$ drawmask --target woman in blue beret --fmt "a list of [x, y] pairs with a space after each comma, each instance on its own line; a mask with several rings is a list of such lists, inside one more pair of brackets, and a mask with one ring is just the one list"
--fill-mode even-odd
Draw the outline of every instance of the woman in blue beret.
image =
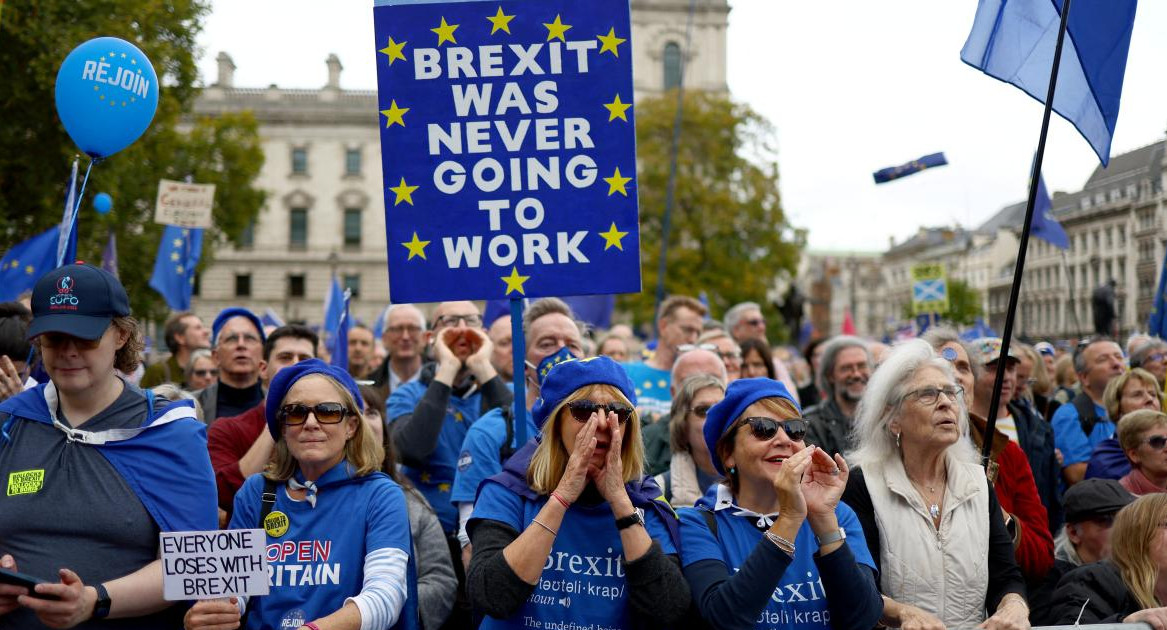
[[673, 627], [681, 620], [691, 601], [676, 558], [676, 520], [655, 483], [643, 477], [643, 453], [633, 385], [621, 366], [606, 356], [575, 360], [563, 350], [543, 361], [551, 366], [531, 413], [542, 434], [511, 457], [500, 474], [482, 483], [467, 529], [474, 549], [468, 572], [468, 596], [475, 607], [488, 615], [480, 628], [614, 628]]
[[267, 534], [267, 554], [270, 592], [267, 596], [198, 602], [185, 616], [186, 629], [232, 628], [246, 610], [245, 628], [345, 629], [352, 630], [417, 627], [417, 592], [406, 503], [401, 488], [380, 470], [384, 450], [362, 419], [363, 402], [356, 383], [346, 371], [312, 359], [281, 369], [273, 379], [264, 408], [269, 430], [276, 441], [273, 460], [264, 473], [251, 476], [236, 495], [230, 529], [263, 528]]
[[840, 499], [849, 473], [844, 459], [803, 442], [808, 422], [800, 417], [800, 408], [783, 384], [767, 378], [749, 378], [731, 382], [723, 399], [708, 411], [703, 434], [715, 468], [726, 477], [692, 507], [680, 510], [682, 563], [697, 608], [707, 623], [717, 629], [773, 628], [824, 628], [868, 630], [876, 625], [883, 607], [874, 577], [874, 567], [857, 517]]

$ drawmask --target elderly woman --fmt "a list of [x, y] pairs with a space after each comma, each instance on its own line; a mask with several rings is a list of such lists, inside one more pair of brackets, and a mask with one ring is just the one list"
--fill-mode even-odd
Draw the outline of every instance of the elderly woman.
[[786, 386], [767, 378], [742, 379], [730, 384], [724, 399], [709, 410], [703, 432], [714, 466], [727, 477], [693, 507], [680, 510], [683, 565], [696, 604], [704, 621], [716, 629], [773, 628], [787, 627], [868, 630], [878, 622], [882, 607], [874, 576], [874, 565], [864, 542], [863, 534], [853, 511], [839, 501], [849, 473], [844, 459], [803, 443], [807, 425]]
[[707, 374], [696, 374], [685, 379], [672, 403], [669, 424], [671, 457], [669, 469], [654, 478], [664, 492], [665, 498], [675, 507], [692, 507], [719, 478], [703, 439], [703, 427], [709, 409], [724, 397], [725, 387], [718, 377]]
[[676, 520], [652, 480], [643, 478], [643, 449], [635, 407], [635, 388], [622, 367], [606, 356], [584, 359], [564, 358], [550, 367], [532, 412], [542, 440], [528, 443], [508, 460], [502, 473], [482, 483], [467, 529], [474, 549], [467, 576], [469, 600], [488, 615], [480, 628], [580, 627], [585, 628], [673, 627], [681, 621], [691, 601], [676, 558]]
[[1137, 496], [1153, 493], [1167, 492], [1167, 414], [1151, 409], [1142, 409], [1124, 415], [1120, 420], [1117, 433], [1118, 439], [1131, 465], [1131, 471], [1120, 479], [1119, 483], [1128, 491]]
[[1002, 509], [968, 438], [968, 416], [962, 388], [956, 384], [952, 364], [936, 354], [926, 341], [914, 339], [894, 348], [871, 378], [857, 411], [855, 431], [856, 450], [848, 456], [854, 467], [842, 499], [856, 511], [880, 576], [884, 601], [882, 625], [924, 629], [978, 626], [989, 629], [1012, 630], [1029, 628], [1023, 580], [1013, 555], [1013, 543], [1002, 516]]
[[184, 376], [187, 391], [195, 392], [206, 388], [216, 381], [219, 374], [218, 366], [209, 349], [197, 349], [192, 352]]
[[[187, 630], [232, 627], [246, 610], [245, 628], [293, 628], [358, 630], [365, 628], [416, 627], [417, 599], [407, 507], [401, 488], [380, 470], [384, 451], [362, 419], [363, 401], [357, 386], [347, 371], [312, 359], [281, 369], [272, 380], [265, 404], [266, 425], [276, 442], [272, 461], [265, 472], [251, 476], [236, 495], [230, 529], [263, 527], [277, 552], [268, 552], [270, 594], [261, 597], [200, 601], [187, 612], [185, 623]], [[300, 553], [283, 553], [281, 542], [300, 549]], [[302, 551], [311, 541], [312, 553]]]
[[[1103, 402], [1109, 418], [1116, 418], [1120, 420], [1126, 415], [1134, 411], [1143, 410], [1162, 411], [1163, 398], [1154, 375], [1140, 368], [1135, 368], [1111, 380], [1104, 391]], [[1098, 478], [1121, 479], [1130, 472], [1131, 468], [1126, 449], [1116, 433], [1115, 437], [1109, 438], [1096, 445], [1089, 460], [1086, 474], [1087, 478], [1100, 477]]]
[[1145, 622], [1156, 630], [1167, 629], [1167, 608], [1163, 605], [1167, 591], [1167, 530], [1163, 527], [1167, 519], [1167, 494], [1154, 494], [1141, 497], [1119, 511], [1110, 532], [1111, 559], [1084, 565], [1064, 575], [1053, 595], [1055, 623], [1059, 625]]

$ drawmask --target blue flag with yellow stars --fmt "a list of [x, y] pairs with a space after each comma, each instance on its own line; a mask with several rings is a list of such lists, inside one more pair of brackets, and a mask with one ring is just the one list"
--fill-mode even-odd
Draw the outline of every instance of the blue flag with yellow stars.
[[876, 171], [873, 175], [876, 184], [886, 183], [915, 173], [930, 168], [948, 164], [944, 155], [942, 152], [927, 155], [920, 158], [899, 166], [886, 168]]
[[190, 309], [191, 300], [197, 265], [200, 259], [203, 235], [203, 229], [167, 225], [161, 239], [152, 277], [149, 285], [162, 295], [170, 308], [175, 311], [185, 311]]
[[426, 302], [461, 299], [504, 299], [639, 292], [641, 285], [629, 0], [502, 0], [498, 2], [435, 2], [431, 0], [375, 0], [374, 16], [390, 292], [395, 302]]
[[348, 338], [352, 323], [350, 317], [350, 310], [351, 290], [345, 290], [341, 302], [341, 309], [338, 324], [331, 336], [329, 341], [330, 365], [348, 371]]
[[31, 290], [41, 275], [56, 268], [60, 229], [59, 225], [14, 246], [0, 260], [0, 301], [12, 301], [25, 291]]
[[1166, 254], [1161, 268], [1159, 282], [1152, 307], [1150, 312], [1148, 333], [1157, 337], [1167, 339], [1167, 254]]

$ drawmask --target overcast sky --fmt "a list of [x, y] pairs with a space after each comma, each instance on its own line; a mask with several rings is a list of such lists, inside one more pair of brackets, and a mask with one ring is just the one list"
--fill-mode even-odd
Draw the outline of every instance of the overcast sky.
[[[731, 0], [728, 37], [728, 81], [732, 97], [747, 103], [775, 125], [783, 204], [794, 225], [809, 228], [812, 249], [883, 251], [892, 235], [900, 242], [922, 225], [977, 225], [1006, 205], [1025, 198], [1029, 165], [1040, 128], [1042, 107], [1025, 93], [963, 64], [958, 55], [971, 26], [975, 0], [891, 0], [879, 3], [848, 0]], [[205, 83], [215, 82], [215, 55], [226, 50], [236, 62], [236, 86], [321, 87], [326, 81], [325, 57], [336, 52], [345, 67], [340, 85], [348, 89], [376, 89], [371, 0], [217, 1], [200, 40], [204, 55], [200, 63]], [[1161, 140], [1167, 128], [1167, 85], [1163, 72], [1167, 58], [1167, 2], [1147, 0], [1139, 4], [1112, 156]], [[1079, 190], [1098, 162], [1092, 150], [1071, 125], [1054, 116], [1043, 170], [1050, 190]], [[883, 185], [873, 185], [871, 172], [939, 151], [944, 151], [950, 164]]]

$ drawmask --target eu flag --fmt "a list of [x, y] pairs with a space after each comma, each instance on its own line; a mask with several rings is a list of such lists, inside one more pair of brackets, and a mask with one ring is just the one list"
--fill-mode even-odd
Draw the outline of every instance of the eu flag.
[[[1093, 148], [1104, 166], [1108, 164], [1112, 139], [1117, 119], [1137, 0], [1076, 0], [1072, 3], [1052, 109], [1075, 126]], [[961, 60], [993, 77], [1016, 86], [1043, 104], [1047, 95], [1060, 19], [1061, 2], [1057, 0], [980, 0], [970, 34], [961, 52]]]
[[333, 333], [338, 330], [344, 307], [344, 298], [343, 291], [337, 278], [333, 275], [329, 292], [325, 297], [324, 306], [324, 322], [322, 332], [326, 339], [330, 338]]
[[873, 174], [874, 180], [876, 184], [880, 184], [904, 177], [929, 168], [946, 165], [947, 162], [943, 152], [926, 155], [920, 158], [899, 166], [881, 169]]
[[349, 333], [351, 322], [349, 310], [351, 291], [346, 290], [340, 300], [340, 313], [337, 327], [331, 330], [335, 331], [329, 344], [330, 364], [341, 369], [348, 370], [348, 361], [347, 350]]
[[196, 268], [201, 256], [203, 228], [186, 228], [179, 226], [167, 225], [162, 236], [152, 276], [149, 285], [162, 295], [170, 308], [175, 311], [185, 311], [190, 309], [191, 299]]
[[58, 225], [11, 248], [0, 261], [0, 301], [12, 301], [25, 291], [32, 289], [41, 275], [56, 268], [58, 246], [60, 235], [60, 226]]
[[1167, 255], [1165, 255], [1160, 274], [1159, 282], [1149, 317], [1148, 334], [1162, 338], [1167, 338]]
[[55, 262], [57, 267], [71, 263], [77, 259], [78, 219], [79, 206], [76, 202], [76, 186], [78, 170], [77, 160], [74, 160], [71, 175], [68, 181], [63, 217], [58, 234], [57, 256]]
[[1032, 236], [1043, 239], [1055, 247], [1067, 250], [1070, 246], [1069, 238], [1060, 224], [1052, 215], [1052, 204], [1042, 177], [1039, 174], [1037, 195], [1035, 205], [1033, 219], [1030, 232]]

